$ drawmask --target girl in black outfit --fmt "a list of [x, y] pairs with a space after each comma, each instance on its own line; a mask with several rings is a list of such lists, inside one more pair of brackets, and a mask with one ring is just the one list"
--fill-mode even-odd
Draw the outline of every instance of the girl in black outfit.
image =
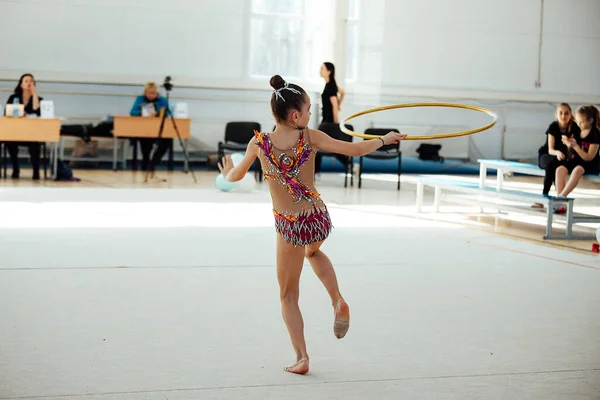
[[[538, 165], [545, 170], [545, 174], [543, 186], [543, 195], [548, 196], [552, 185], [555, 179], [556, 170], [560, 165], [564, 165], [568, 159], [574, 157], [574, 153], [569, 151], [566, 145], [562, 144], [562, 136], [564, 135], [570, 138], [579, 136], [581, 131], [579, 127], [576, 123], [570, 105], [566, 103], [560, 103], [556, 110], [556, 120], [548, 128], [546, 132], [547, 137], [546, 142], [539, 150]], [[543, 204], [537, 203], [532, 206], [535, 208], [543, 208]]]
[[[17, 102], [24, 105], [24, 111], [26, 115], [41, 115], [40, 101], [44, 99], [38, 96], [35, 80], [32, 74], [27, 73], [22, 75], [13, 93], [7, 100], [7, 104], [13, 104], [16, 98]], [[19, 146], [24, 146], [28, 147], [33, 170], [33, 180], [40, 180], [39, 167], [40, 169], [40, 154], [41, 144], [38, 142], [6, 142], [5, 144], [9, 153], [13, 167], [12, 178], [17, 180], [20, 175], [20, 169], [18, 155]]]
[[[589, 105], [580, 107], [576, 115], [576, 120], [581, 130], [580, 135], [573, 138], [562, 136], [562, 142], [568, 149], [574, 153], [574, 157], [566, 162], [565, 164], [558, 167], [556, 171], [556, 184], [558, 197], [567, 197], [575, 188], [579, 182], [582, 175], [587, 174], [600, 174], [600, 156], [598, 151], [600, 146], [600, 117], [598, 109], [595, 106]], [[570, 176], [567, 182], [567, 176], [570, 172]]]
[[[325, 62], [321, 67], [320, 73], [321, 77], [325, 80], [326, 84], [321, 96], [322, 104], [322, 123], [339, 123], [339, 112], [344, 99], [345, 92], [342, 88], [338, 87], [335, 77], [335, 65], [329, 62]], [[317, 153], [315, 160], [315, 173], [319, 173], [321, 165], [322, 157], [321, 153]], [[336, 158], [345, 165], [347, 161], [347, 156], [341, 155], [335, 155]]]

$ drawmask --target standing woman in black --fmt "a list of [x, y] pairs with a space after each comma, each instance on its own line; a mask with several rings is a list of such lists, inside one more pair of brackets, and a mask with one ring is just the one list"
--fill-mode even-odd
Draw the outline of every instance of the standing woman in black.
[[[335, 77], [335, 65], [329, 62], [325, 62], [321, 67], [320, 72], [321, 77], [325, 80], [325, 86], [321, 96], [322, 106], [322, 123], [339, 123], [339, 113], [345, 96], [345, 92], [342, 88], [338, 87]], [[322, 155], [317, 152], [315, 160], [315, 173], [320, 173]], [[336, 155], [336, 158], [345, 165], [347, 157], [343, 155]]]

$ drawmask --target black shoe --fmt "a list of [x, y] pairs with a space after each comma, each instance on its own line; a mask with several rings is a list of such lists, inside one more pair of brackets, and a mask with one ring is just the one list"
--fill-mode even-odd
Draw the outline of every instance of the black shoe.
[[19, 179], [20, 175], [20, 170], [18, 169], [13, 169], [13, 171], [11, 177], [13, 179]]
[[40, 176], [39, 171], [35, 171], [37, 172], [34, 172], [32, 179], [35, 180], [40, 180]]

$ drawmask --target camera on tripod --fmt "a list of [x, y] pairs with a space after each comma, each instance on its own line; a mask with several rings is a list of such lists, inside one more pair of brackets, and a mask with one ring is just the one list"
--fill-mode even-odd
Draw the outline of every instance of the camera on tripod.
[[167, 76], [164, 81], [163, 86], [166, 90], [167, 91], [171, 91], [173, 87], [174, 86], [170, 83], [172, 78], [170, 77], [172, 76]]

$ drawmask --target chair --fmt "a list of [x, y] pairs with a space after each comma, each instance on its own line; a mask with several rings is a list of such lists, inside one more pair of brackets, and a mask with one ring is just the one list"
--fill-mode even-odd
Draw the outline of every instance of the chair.
[[[219, 161], [228, 153], [240, 152], [245, 153], [248, 143], [254, 136], [254, 132], [255, 130], [260, 132], [261, 128], [260, 124], [256, 122], [230, 122], [226, 124], [224, 141], [218, 143], [218, 159]], [[257, 178], [260, 183], [263, 180], [261, 167], [257, 159], [253, 165], [255, 168]]]
[[[358, 188], [361, 188], [362, 184], [362, 173], [363, 159], [364, 157], [373, 159], [386, 160], [398, 158], [398, 163], [397, 174], [398, 178], [397, 185], [397, 190], [400, 190], [401, 184], [400, 178], [401, 176], [401, 172], [402, 154], [400, 148], [400, 143], [396, 144], [386, 145], [371, 153], [360, 157], [359, 161], [358, 184]], [[383, 136], [391, 131], [400, 132], [396, 129], [370, 128], [365, 131], [365, 134]]]
[[[342, 132], [340, 128], [338, 123], [321, 123], [318, 129], [325, 133], [331, 137], [335, 139], [344, 141], [348, 142], [352, 142], [353, 137]], [[323, 157], [341, 157], [345, 160], [344, 164], [345, 170], [345, 176], [344, 187], [347, 187], [348, 179], [348, 174], [350, 174], [350, 178], [351, 186], [353, 186], [353, 179], [352, 168], [353, 158], [349, 156], [341, 155], [337, 153], [334, 153], [321, 150], [318, 150], [318, 153]], [[352, 130], [354, 129], [352, 125], [347, 124], [345, 125], [348, 129]]]

